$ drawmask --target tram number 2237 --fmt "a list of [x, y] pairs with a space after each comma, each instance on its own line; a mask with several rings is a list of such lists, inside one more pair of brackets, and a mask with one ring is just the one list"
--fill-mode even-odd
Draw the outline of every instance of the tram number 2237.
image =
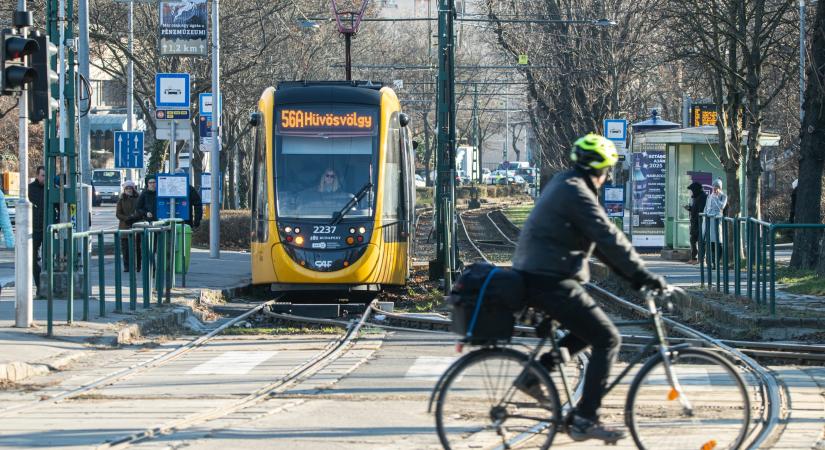
[[337, 226], [314, 226], [313, 229], [313, 233], [316, 234], [334, 234], [336, 230]]

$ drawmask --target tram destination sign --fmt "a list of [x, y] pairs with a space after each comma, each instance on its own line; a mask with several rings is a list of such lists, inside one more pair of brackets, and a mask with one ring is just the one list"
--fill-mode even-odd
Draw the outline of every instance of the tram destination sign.
[[277, 121], [280, 132], [288, 134], [299, 133], [315, 133], [371, 134], [376, 128], [377, 116], [373, 110], [361, 108], [344, 109], [336, 108], [332, 110], [284, 107], [278, 110]]

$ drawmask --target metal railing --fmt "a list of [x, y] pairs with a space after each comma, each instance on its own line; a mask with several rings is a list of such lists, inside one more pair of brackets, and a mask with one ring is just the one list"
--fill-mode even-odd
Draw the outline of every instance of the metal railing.
[[[49, 226], [44, 240], [43, 258], [46, 264], [47, 280], [47, 336], [53, 336], [55, 285], [56, 264], [66, 275], [65, 289], [67, 303], [66, 324], [72, 324], [74, 320], [75, 271], [82, 269], [83, 322], [89, 320], [92, 290], [91, 275], [93, 268], [91, 262], [92, 245], [96, 244], [99, 317], [106, 317], [106, 262], [106, 237], [111, 235], [113, 247], [114, 279], [115, 313], [123, 313], [124, 288], [122, 268], [127, 262], [129, 310], [136, 311], [138, 304], [137, 287], [137, 250], [140, 245], [142, 278], [142, 301], [144, 308], [150, 308], [154, 288], [158, 305], [171, 302], [171, 288], [175, 285], [176, 260], [179, 255], [177, 243], [186, 237], [181, 219], [168, 219], [157, 222], [136, 222], [133, 229], [74, 232], [72, 223], [57, 223]], [[122, 240], [126, 240], [128, 251], [128, 261], [123, 261]], [[187, 265], [181, 264], [181, 271], [185, 273]], [[55, 249], [63, 249], [56, 255]]]
[[[776, 315], [776, 235], [778, 230], [787, 229], [825, 229], [825, 224], [774, 224], [751, 217], [714, 217], [700, 214], [704, 221], [703, 231], [699, 237], [699, 262], [701, 286], [713, 289], [715, 272], [715, 291], [730, 294], [730, 282], [731, 256], [733, 257], [734, 295], [741, 296], [742, 275], [741, 260], [744, 245], [746, 264], [745, 270], [746, 280], [746, 296], [760, 305], [769, 305], [771, 314]], [[715, 230], [715, 240], [711, 236], [711, 230]]]

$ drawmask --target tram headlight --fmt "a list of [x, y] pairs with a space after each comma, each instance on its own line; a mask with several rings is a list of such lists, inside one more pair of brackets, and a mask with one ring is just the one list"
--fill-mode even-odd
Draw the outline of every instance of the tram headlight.
[[287, 233], [291, 233], [293, 231], [292, 228], [293, 227], [288, 226], [284, 228], [284, 232]]
[[349, 229], [349, 233], [351, 234], [355, 234], [356, 230], [354, 227], [352, 227]]
[[366, 232], [366, 228], [363, 226], [362, 226], [358, 228], [358, 232], [361, 234], [364, 234]]
[[300, 234], [301, 230], [299, 227], [295, 227], [294, 230], [295, 234]]
[[302, 246], [304, 242], [304, 238], [301, 236], [297, 236], [295, 239], [295, 243], [300, 246], [301, 244]]

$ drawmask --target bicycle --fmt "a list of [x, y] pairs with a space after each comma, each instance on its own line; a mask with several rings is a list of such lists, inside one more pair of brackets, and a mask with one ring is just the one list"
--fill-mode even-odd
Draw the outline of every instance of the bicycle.
[[[685, 344], [669, 345], [660, 309], [656, 305], [657, 300], [665, 299], [675, 291], [671, 289], [664, 292], [642, 291], [649, 316], [643, 320], [621, 322], [622, 325], [651, 325], [655, 334], [630, 361], [627, 366], [607, 387], [605, 397], [640, 363], [645, 361], [633, 378], [624, 408], [625, 422], [638, 449], [694, 449], [709, 450], [739, 448], [745, 440], [750, 421], [750, 400], [743, 378], [731, 363], [714, 352]], [[436, 426], [441, 445], [448, 450], [471, 448], [509, 448], [528, 445], [543, 449], [549, 448], [558, 432], [566, 430], [563, 412], [570, 412], [575, 401], [563, 364], [555, 364], [569, 402], [563, 405], [550, 374], [536, 359], [549, 340], [555, 361], [564, 361], [557, 339], [557, 323], [550, 321], [550, 332], [540, 337], [532, 351], [526, 353], [510, 348], [510, 340], [488, 342], [457, 360], [445, 373], [434, 391]], [[514, 386], [530, 373], [539, 381], [545, 400], [541, 403]]]

